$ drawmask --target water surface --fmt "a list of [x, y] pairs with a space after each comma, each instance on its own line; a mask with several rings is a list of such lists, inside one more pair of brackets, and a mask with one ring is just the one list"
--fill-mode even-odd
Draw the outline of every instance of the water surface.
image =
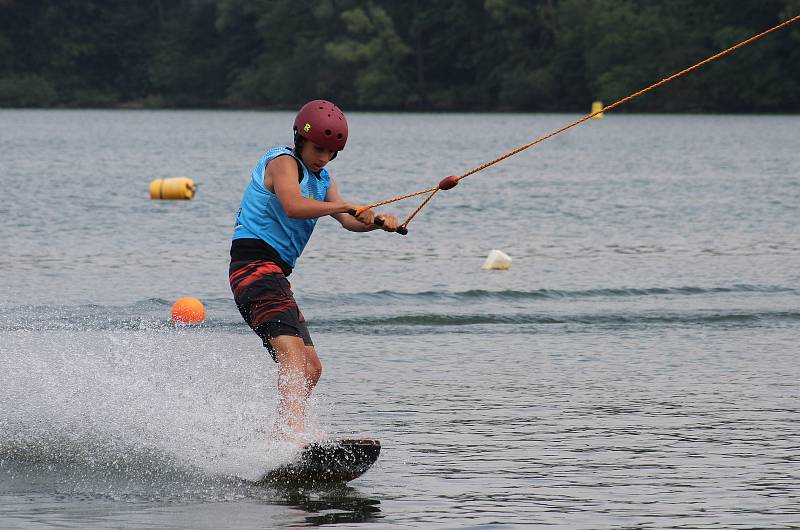
[[[376, 436], [384, 451], [376, 468], [344, 488], [296, 491], [256, 488], [237, 479], [273, 465], [282, 457], [269, 433], [275, 410], [275, 366], [236, 312], [227, 285], [228, 245], [236, 209], [252, 166], [267, 147], [290, 141], [291, 112], [66, 111], [0, 110], [1, 200], [0, 252], [0, 526], [16, 528], [262, 528], [327, 524], [381, 527], [482, 527], [516, 525], [580, 528], [800, 528], [799, 410], [800, 262], [799, 117], [791, 116], [614, 115], [582, 125], [471, 177], [435, 198], [411, 224], [408, 237], [384, 233], [352, 234], [323, 219], [291, 279], [323, 361], [324, 375], [312, 404], [314, 421], [330, 434]], [[343, 194], [355, 202], [372, 202], [428, 187], [573, 121], [573, 115], [351, 113], [351, 143], [329, 167]], [[146, 188], [153, 178], [188, 175], [200, 185], [195, 201], [149, 201]], [[201, 328], [176, 328], [167, 323], [170, 305], [180, 296], [196, 296], [205, 302], [209, 318]], [[482, 259], [495, 247], [513, 256], [511, 271], [481, 271]], [[407, 216], [419, 202], [414, 198], [385, 208]]]

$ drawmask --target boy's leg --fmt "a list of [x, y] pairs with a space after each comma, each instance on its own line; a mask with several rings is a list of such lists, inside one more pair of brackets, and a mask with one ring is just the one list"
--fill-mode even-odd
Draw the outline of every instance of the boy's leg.
[[281, 419], [291, 431], [298, 433], [305, 433], [305, 408], [306, 402], [321, 375], [321, 364], [313, 346], [306, 346], [302, 338], [286, 335], [282, 335], [269, 339], [279, 364], [278, 386], [279, 392], [279, 402], [278, 411]]
[[279, 363], [279, 404], [278, 411], [281, 419], [290, 430], [299, 433], [305, 432], [305, 402], [321, 376], [321, 366], [303, 316], [294, 299], [289, 282], [278, 265], [268, 261], [232, 261], [229, 272], [231, 288], [238, 308], [244, 319], [262, 340], [275, 361]]

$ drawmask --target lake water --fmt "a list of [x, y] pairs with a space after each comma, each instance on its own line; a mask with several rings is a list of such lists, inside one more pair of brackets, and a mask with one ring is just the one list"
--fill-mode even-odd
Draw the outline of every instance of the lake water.
[[[276, 403], [276, 366], [238, 316], [227, 285], [228, 250], [234, 215], [251, 168], [268, 146], [290, 142], [292, 112], [0, 110], [0, 242], [0, 528], [265, 528], [330, 524], [345, 526], [490, 528], [517, 525], [563, 529], [616, 528], [800, 528], [800, 116], [610, 115], [582, 125], [462, 181], [456, 189], [440, 193], [409, 225], [410, 235], [346, 233], [331, 219], [322, 219], [291, 280], [323, 362], [324, 373], [312, 404], [313, 419], [326, 433], [380, 437], [384, 448], [377, 466], [345, 487], [296, 491], [250, 486], [234, 478], [255, 475], [280, 459], [269, 434]], [[574, 115], [350, 113], [350, 144], [329, 167], [345, 197], [364, 204], [427, 188], [445, 176], [463, 172], [578, 118]], [[149, 201], [151, 179], [190, 176], [200, 185], [193, 202]], [[209, 316], [200, 328], [176, 328], [169, 324], [170, 306], [182, 295], [202, 298]], [[510, 271], [480, 270], [491, 249], [501, 249], [514, 259]], [[420, 201], [415, 198], [384, 207], [404, 218]]]

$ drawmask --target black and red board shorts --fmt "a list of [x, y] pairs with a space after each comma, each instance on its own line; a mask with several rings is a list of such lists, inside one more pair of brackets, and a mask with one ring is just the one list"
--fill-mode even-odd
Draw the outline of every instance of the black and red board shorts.
[[254, 332], [261, 338], [265, 348], [269, 351], [273, 359], [277, 362], [276, 352], [270, 342], [271, 338], [286, 335], [302, 338], [306, 346], [313, 345], [304, 317], [295, 300], [289, 282], [280, 266], [274, 262], [261, 260], [248, 260], [246, 261], [232, 261], [229, 270], [229, 281], [236, 305], [243, 318]]

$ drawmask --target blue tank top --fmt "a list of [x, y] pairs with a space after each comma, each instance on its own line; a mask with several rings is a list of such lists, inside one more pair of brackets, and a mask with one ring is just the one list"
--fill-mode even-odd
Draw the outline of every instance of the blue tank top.
[[285, 262], [293, 268], [313, 232], [317, 219], [292, 219], [287, 216], [276, 195], [264, 186], [264, 178], [265, 170], [270, 161], [280, 156], [289, 155], [299, 162], [298, 167], [302, 168], [303, 173], [300, 187], [303, 197], [321, 201], [325, 200], [330, 184], [330, 176], [326, 169], [322, 169], [318, 176], [312, 173], [292, 151], [285, 147], [274, 147], [266, 152], [252, 170], [250, 182], [245, 190], [236, 218], [233, 239], [254, 238], [262, 240], [274, 248]]

